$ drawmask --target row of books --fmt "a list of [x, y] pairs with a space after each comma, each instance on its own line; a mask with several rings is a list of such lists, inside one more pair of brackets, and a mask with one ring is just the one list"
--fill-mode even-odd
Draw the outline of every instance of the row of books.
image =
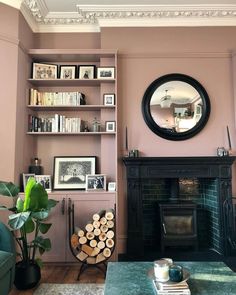
[[80, 117], [75, 117], [69, 118], [63, 115], [55, 114], [54, 117], [38, 117], [31, 115], [29, 115], [29, 126], [28, 131], [31, 132], [57, 132], [74, 133], [81, 132], [83, 128], [83, 122]]
[[154, 288], [156, 292], [157, 295], [171, 295], [169, 294], [176, 295], [191, 295], [191, 291], [190, 290], [187, 282], [186, 281], [179, 283], [168, 284], [158, 282], [155, 280], [153, 280]]
[[85, 96], [83, 93], [74, 91], [75, 92], [41, 92], [36, 89], [31, 88], [30, 90], [29, 101], [29, 105], [36, 106], [34, 105], [45, 106], [73, 106], [84, 105], [86, 104], [85, 100]]

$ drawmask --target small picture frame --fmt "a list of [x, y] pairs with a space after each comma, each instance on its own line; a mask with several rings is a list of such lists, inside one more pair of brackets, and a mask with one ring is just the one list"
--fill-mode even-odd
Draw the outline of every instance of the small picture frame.
[[79, 73], [78, 78], [81, 79], [94, 79], [95, 77], [95, 66], [93, 65], [81, 65], [83, 66], [79, 66]]
[[89, 174], [91, 175], [86, 175], [86, 190], [90, 191], [105, 190], [106, 190], [106, 175], [104, 174], [93, 174], [95, 175]]
[[115, 67], [97, 67], [97, 79], [114, 79], [115, 77]]
[[116, 182], [109, 182], [108, 185], [108, 191], [116, 191]]
[[61, 65], [60, 68], [60, 73], [59, 75], [60, 79], [75, 79], [76, 77], [76, 67], [77, 69], [76, 65]]
[[57, 79], [57, 75], [58, 67], [59, 66], [51, 64], [37, 63], [33, 63], [33, 67], [32, 76], [33, 79]]
[[23, 173], [23, 184], [24, 192], [26, 187], [26, 186], [29, 179], [31, 177], [35, 178], [35, 174], [31, 173]]
[[115, 94], [113, 93], [106, 93], [103, 95], [104, 101], [104, 105], [110, 106], [114, 106], [115, 104]]
[[105, 124], [105, 128], [106, 132], [115, 132], [116, 126], [116, 122], [114, 121], [106, 121]]
[[36, 182], [41, 184], [47, 192], [51, 192], [52, 190], [52, 188], [51, 175], [35, 175], [35, 178]]

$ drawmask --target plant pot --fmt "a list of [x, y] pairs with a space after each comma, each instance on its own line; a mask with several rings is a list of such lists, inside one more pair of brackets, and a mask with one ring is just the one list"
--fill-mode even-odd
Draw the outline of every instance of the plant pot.
[[15, 278], [14, 283], [17, 289], [22, 290], [30, 289], [36, 286], [40, 280], [41, 278], [41, 271], [39, 266], [34, 262], [27, 262], [21, 261], [17, 263], [16, 262], [15, 274]]

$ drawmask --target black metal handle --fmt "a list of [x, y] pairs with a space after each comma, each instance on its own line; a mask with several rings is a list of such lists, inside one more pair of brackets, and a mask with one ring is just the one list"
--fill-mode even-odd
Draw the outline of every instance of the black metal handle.
[[61, 208], [61, 212], [63, 216], [65, 213], [65, 198], [63, 198], [62, 201]]

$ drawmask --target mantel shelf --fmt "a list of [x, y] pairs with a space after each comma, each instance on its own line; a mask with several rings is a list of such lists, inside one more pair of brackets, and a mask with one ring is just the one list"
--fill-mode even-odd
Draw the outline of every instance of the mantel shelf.
[[113, 83], [117, 80], [113, 79], [28, 79], [29, 82], [34, 85], [39, 86], [79, 86], [83, 85], [84, 86], [97, 86], [101, 84], [102, 83]]
[[82, 136], [99, 135], [114, 135], [117, 133], [115, 132], [27, 132], [28, 135], [37, 135], [35, 136], [42, 135], [51, 135], [56, 136], [54, 135], [65, 136]]
[[115, 109], [115, 105], [110, 106], [106, 105], [85, 105], [73, 106], [67, 105], [53, 106], [29, 105], [27, 107], [35, 111], [79, 111], [83, 110], [90, 111], [94, 111], [104, 109]]

